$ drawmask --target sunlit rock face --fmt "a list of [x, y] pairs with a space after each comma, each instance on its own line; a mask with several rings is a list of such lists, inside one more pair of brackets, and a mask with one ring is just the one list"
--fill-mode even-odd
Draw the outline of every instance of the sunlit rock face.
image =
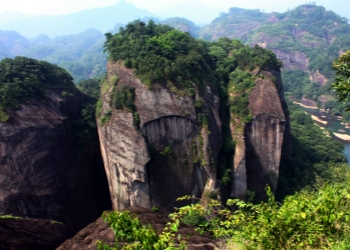
[[[221, 122], [219, 116], [219, 99], [213, 90], [208, 86], [201, 90], [195, 89], [195, 97], [177, 94], [165, 86], [155, 85], [150, 89], [135, 76], [132, 71], [119, 64], [107, 64], [108, 72], [108, 77], [118, 76], [119, 80], [116, 88], [122, 88], [127, 85], [135, 89], [135, 103], [140, 122], [139, 128], [135, 127], [133, 123], [134, 118], [132, 112], [117, 110], [109, 105], [111, 88], [102, 94], [102, 114], [111, 108], [112, 114], [111, 120], [107, 124], [98, 126], [102, 152], [112, 199], [113, 208], [120, 209], [133, 205], [137, 205], [150, 208], [155, 206], [166, 212], [170, 212], [175, 208], [185, 203], [175, 202], [178, 197], [191, 194], [201, 197], [204, 193], [214, 191], [217, 187], [217, 173], [218, 155], [221, 143]], [[194, 104], [194, 99], [203, 98], [203, 107], [209, 120], [206, 126], [198, 124], [197, 115]]]

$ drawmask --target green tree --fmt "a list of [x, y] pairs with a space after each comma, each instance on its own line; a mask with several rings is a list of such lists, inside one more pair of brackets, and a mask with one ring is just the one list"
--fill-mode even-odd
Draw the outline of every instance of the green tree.
[[73, 79], [67, 71], [57, 66], [44, 61], [40, 61], [33, 59], [18, 56], [13, 59], [8, 58], [4, 59], [0, 62], [0, 107], [7, 108], [17, 108], [18, 105], [25, 100], [33, 97], [44, 96], [43, 89], [51, 87], [61, 87], [75, 89], [74, 83], [72, 81]]
[[336, 78], [334, 83], [332, 84], [332, 88], [335, 92], [337, 96], [341, 101], [345, 101], [349, 100], [350, 88], [350, 50], [344, 54], [337, 59], [333, 64], [333, 69], [336, 75]]

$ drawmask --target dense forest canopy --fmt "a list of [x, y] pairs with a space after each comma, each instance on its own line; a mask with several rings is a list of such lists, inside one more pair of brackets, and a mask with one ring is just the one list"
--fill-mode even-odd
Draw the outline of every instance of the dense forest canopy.
[[3, 59], [0, 63], [0, 107], [16, 108], [20, 102], [31, 97], [43, 95], [43, 89], [50, 87], [56, 87], [75, 88], [74, 84], [72, 81], [73, 79], [67, 71], [57, 66], [44, 61], [40, 61], [24, 57], [16, 57], [13, 59]]
[[166, 25], [156, 25], [152, 20], [147, 25], [140, 21], [136, 21], [127, 25], [125, 29], [121, 28], [119, 32], [113, 36], [109, 33], [106, 34], [106, 40], [105, 47], [109, 52], [109, 58], [113, 61], [124, 60], [126, 66], [135, 69], [138, 76], [149, 85], [155, 82], [166, 83], [168, 80], [190, 86], [192, 82], [199, 84], [203, 83], [204, 79], [209, 82], [211, 78], [211, 70], [203, 56], [204, 47], [188, 34], [176, 30]]
[[[227, 80], [230, 74], [236, 67], [245, 68], [252, 71], [255, 67], [264, 68], [274, 68], [279, 69], [281, 64], [272, 52], [258, 47], [251, 48], [237, 41], [233, 41], [229, 39], [223, 39], [215, 43], [206, 42], [202, 40], [196, 40], [188, 34], [174, 29], [169, 26], [156, 24], [151, 20], [147, 25], [141, 21], [134, 21], [114, 35], [107, 33], [105, 47], [109, 54], [109, 59], [113, 61], [124, 61], [125, 66], [135, 69], [137, 75], [149, 85], [156, 82], [163, 83], [170, 81], [186, 86], [190, 86], [192, 81], [195, 85], [200, 85], [205, 82], [211, 84], [215, 83], [214, 72], [218, 68], [231, 67], [225, 71]], [[227, 65], [228, 61], [231, 65]]]

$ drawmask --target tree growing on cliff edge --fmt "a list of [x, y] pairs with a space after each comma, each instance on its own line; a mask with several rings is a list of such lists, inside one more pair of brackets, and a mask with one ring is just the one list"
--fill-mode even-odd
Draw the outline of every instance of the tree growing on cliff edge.
[[337, 96], [341, 101], [346, 101], [350, 100], [350, 50], [348, 50], [348, 51], [337, 59], [333, 64], [333, 69], [336, 75], [336, 78], [334, 83], [333, 83], [331, 88], [333, 89]]

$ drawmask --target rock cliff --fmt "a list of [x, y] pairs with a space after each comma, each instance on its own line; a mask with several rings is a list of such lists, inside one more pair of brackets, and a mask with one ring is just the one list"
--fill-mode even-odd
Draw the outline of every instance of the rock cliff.
[[254, 192], [257, 198], [264, 199], [265, 195], [265, 188], [266, 184], [270, 185], [274, 192], [277, 187], [280, 161], [283, 147], [287, 154], [290, 149], [290, 140], [289, 136], [290, 130], [289, 117], [287, 113], [287, 109], [283, 94], [283, 86], [279, 72], [275, 71], [268, 72], [266, 71], [260, 71], [262, 77], [258, 77], [255, 81], [255, 86], [251, 91], [249, 97], [249, 108], [251, 113], [252, 119], [249, 123], [243, 124], [243, 129], [237, 131], [236, 127], [231, 125], [231, 132], [237, 141], [234, 158], [233, 175], [233, 183], [231, 191], [231, 196], [245, 199], [247, 190]]
[[[72, 121], [79, 116], [84, 95], [76, 90], [69, 90], [70, 95], [63, 97], [61, 93], [68, 90], [57, 87], [45, 90], [45, 98], [34, 98], [23, 103], [15, 110], [6, 110], [11, 118], [5, 123], [0, 123], [0, 214], [10, 214], [23, 217], [44, 219], [58, 221], [70, 226], [73, 231], [80, 228], [99, 216], [98, 202], [96, 190], [96, 178], [99, 174], [98, 166], [95, 165], [96, 159], [94, 160], [95, 148], [78, 158], [73, 143]], [[91, 159], [86, 155], [91, 154]], [[104, 186], [104, 182], [98, 185]]]
[[[200, 89], [194, 86], [194, 97], [180, 93], [177, 89], [171, 89], [165, 86], [152, 86], [151, 90], [137, 78], [132, 71], [117, 63], [109, 63], [107, 67], [108, 71], [108, 81], [102, 91], [102, 115], [111, 112], [111, 119], [107, 124], [98, 126], [102, 153], [110, 189], [114, 209], [122, 209], [131, 205], [137, 205], [149, 208], [155, 206], [166, 212], [172, 211], [174, 206], [182, 205], [176, 202], [176, 198], [185, 195], [192, 194], [201, 197], [205, 192], [213, 192], [217, 187], [217, 157], [220, 149], [221, 137], [221, 124], [219, 116], [219, 101], [213, 89], [208, 85]], [[134, 125], [135, 112], [117, 109], [110, 106], [112, 91], [119, 91], [125, 87], [134, 87], [135, 95], [134, 102], [139, 120], [139, 127]], [[201, 124], [197, 121], [199, 114], [205, 117], [205, 122]], [[112, 82], [115, 75], [120, 79], [115, 87]], [[197, 107], [194, 106], [197, 99]]]
[[[203, 198], [217, 193], [219, 184], [218, 167], [218, 157], [221, 146], [221, 124], [219, 112], [219, 100], [213, 89], [208, 86], [200, 89], [196, 87], [194, 96], [182, 95], [177, 91], [166, 86], [156, 85], [149, 88], [136, 77], [131, 69], [127, 69], [119, 63], [108, 63], [108, 77], [102, 87], [102, 106], [100, 115], [97, 119], [102, 153], [114, 209], [123, 209], [134, 204], [148, 208], [155, 206], [166, 212], [172, 211], [173, 207], [184, 205], [175, 201], [178, 197], [190, 194]], [[249, 96], [249, 106], [252, 116], [251, 122], [243, 125], [243, 129], [231, 125], [231, 132], [237, 143], [234, 156], [232, 185], [229, 196], [234, 197], [245, 198], [247, 190], [254, 191], [259, 198], [265, 198], [265, 184], [271, 185], [272, 190], [276, 190], [279, 172], [279, 167], [282, 151], [289, 151], [289, 122], [280, 73], [276, 71], [261, 71]], [[116, 109], [113, 105], [114, 92], [122, 91], [124, 87], [133, 87], [135, 92], [134, 101], [135, 110]], [[109, 113], [111, 119], [105, 124], [101, 124], [101, 118]], [[203, 113], [207, 120], [203, 123], [199, 122]], [[135, 120], [139, 120], [139, 124], [135, 124]]]

